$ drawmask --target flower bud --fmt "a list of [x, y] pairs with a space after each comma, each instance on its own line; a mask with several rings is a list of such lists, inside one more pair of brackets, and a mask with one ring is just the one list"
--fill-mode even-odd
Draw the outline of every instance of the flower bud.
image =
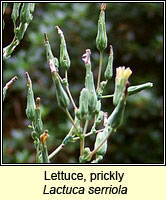
[[16, 76], [14, 77], [8, 82], [6, 84], [3, 89], [3, 102], [4, 100], [5, 99], [7, 90], [11, 87], [16, 80], [18, 80], [18, 77]]
[[107, 66], [104, 74], [106, 80], [110, 80], [112, 78], [113, 74], [113, 52], [112, 45], [110, 45], [110, 54], [108, 60]]
[[61, 39], [60, 50], [60, 63], [61, 67], [65, 70], [63, 71], [67, 71], [70, 67], [70, 63], [71, 64], [67, 49], [65, 40], [64, 35], [61, 29], [57, 26], [56, 27], [56, 28], [58, 32], [58, 35], [59, 33]]
[[[104, 140], [107, 136], [109, 132], [108, 129], [108, 127], [105, 127], [103, 131], [98, 133], [96, 137], [96, 139], [94, 149], [96, 149]], [[100, 147], [96, 153], [97, 157], [100, 155], [103, 156], [106, 154], [107, 150], [107, 139], [101, 147]]]
[[125, 70], [125, 67], [120, 67], [116, 69], [115, 87], [115, 89], [113, 99], [113, 104], [116, 106], [123, 95], [126, 84], [128, 80], [128, 79], [132, 73], [133, 72], [129, 69], [131, 68], [126, 68]]
[[106, 33], [105, 20], [105, 11], [106, 5], [104, 2], [101, 6], [101, 11], [99, 16], [98, 25], [98, 29], [97, 33], [96, 42], [97, 49], [101, 52], [102, 52], [106, 49], [107, 45], [107, 37]]
[[85, 147], [87, 148], [84, 148], [83, 156], [81, 156], [79, 157], [79, 161], [80, 163], [84, 163], [91, 160], [91, 157], [87, 158], [87, 157], [91, 152], [89, 147]]
[[54, 83], [56, 90], [56, 96], [58, 104], [58, 106], [65, 110], [66, 110], [69, 105], [69, 101], [70, 102], [67, 94], [63, 88], [63, 87], [58, 77], [56, 72], [53, 72], [52, 75]]
[[89, 111], [91, 113], [95, 113], [96, 114], [98, 110], [96, 110], [97, 100], [97, 96], [95, 90], [91, 90], [93, 91], [90, 91], [89, 96], [89, 103], [88, 101]]
[[98, 114], [100, 112], [101, 108], [101, 100], [98, 100], [96, 104], [95, 113]]
[[85, 83], [85, 87], [89, 92], [89, 103], [88, 101], [89, 109], [89, 113], [95, 113], [96, 111], [97, 97], [94, 84], [94, 79], [93, 74], [91, 70], [91, 64], [90, 57], [91, 53], [90, 49], [87, 49], [85, 54], [82, 57], [83, 61], [85, 62], [86, 72]]
[[46, 33], [44, 33], [45, 40], [46, 54], [48, 63], [52, 62], [50, 61], [52, 60], [56, 68], [56, 71], [58, 71], [59, 66], [59, 62], [57, 58], [53, 56], [50, 44]]
[[134, 86], [130, 86], [128, 89], [128, 95], [132, 95], [137, 93], [145, 89], [153, 87], [153, 83], [149, 83], [151, 82], [143, 84], [142, 84]]
[[88, 112], [88, 105], [89, 97], [89, 93], [88, 89], [84, 88], [81, 90], [81, 92], [79, 100], [79, 104], [80, 118], [82, 120], [87, 118]]
[[27, 72], [25, 73], [27, 81], [28, 92], [27, 97], [27, 101], [26, 114], [28, 119], [32, 121], [34, 121], [36, 116], [35, 109], [35, 104], [34, 95], [32, 87], [32, 83], [28, 73]]

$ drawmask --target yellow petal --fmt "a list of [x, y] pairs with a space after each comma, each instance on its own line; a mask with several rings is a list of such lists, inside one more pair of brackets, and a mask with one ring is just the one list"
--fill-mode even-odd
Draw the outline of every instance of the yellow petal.
[[132, 72], [130, 68], [128, 67], [126, 70], [125, 68], [124, 77], [127, 81], [130, 76], [131, 76]]

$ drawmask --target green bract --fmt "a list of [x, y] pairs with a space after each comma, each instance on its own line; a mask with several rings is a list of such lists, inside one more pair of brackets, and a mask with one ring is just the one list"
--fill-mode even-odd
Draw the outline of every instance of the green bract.
[[32, 83], [29, 76], [27, 72], [26, 71], [27, 85], [28, 91], [27, 98], [27, 102], [26, 113], [27, 117], [30, 121], [34, 121], [36, 116], [35, 109], [35, 104], [34, 95], [32, 87]]
[[96, 42], [97, 49], [101, 52], [102, 52], [106, 49], [107, 45], [107, 37], [106, 33], [105, 20], [105, 13], [104, 11], [106, 7], [106, 5], [104, 2], [101, 6], [101, 10], [98, 22], [98, 29], [97, 33]]
[[49, 41], [47, 37], [47, 35], [48, 34], [44, 33], [45, 39], [46, 53], [48, 63], [50, 60], [53, 60], [55, 66], [57, 71], [58, 71], [59, 66], [59, 62], [57, 58], [53, 56], [53, 55]]
[[60, 63], [61, 67], [65, 70], [63, 71], [67, 71], [70, 67], [70, 60], [67, 49], [65, 40], [64, 35], [60, 28], [57, 26], [56, 27], [56, 28], [58, 32], [58, 35], [59, 33], [61, 39], [60, 50]]

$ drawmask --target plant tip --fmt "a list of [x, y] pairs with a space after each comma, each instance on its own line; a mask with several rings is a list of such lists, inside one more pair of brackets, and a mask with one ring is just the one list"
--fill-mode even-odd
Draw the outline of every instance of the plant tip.
[[48, 43], [48, 39], [46, 31], [44, 34], [45, 42]]
[[102, 3], [101, 6], [101, 11], [104, 11], [106, 8], [106, 3]]
[[31, 80], [28, 73], [29, 72], [25, 72], [25, 74], [27, 81], [27, 82], [29, 88], [31, 84]]
[[110, 55], [113, 56], [113, 48], [111, 44], [110, 47]]
[[36, 100], [36, 109], [40, 109], [40, 97], [37, 97]]
[[40, 140], [42, 143], [43, 144], [44, 144], [49, 136], [48, 134], [48, 130], [45, 130], [43, 134], [40, 135]]
[[84, 55], [83, 53], [82, 59], [85, 63], [86, 64], [90, 63], [90, 59], [91, 51], [90, 49], [86, 49], [86, 53]]

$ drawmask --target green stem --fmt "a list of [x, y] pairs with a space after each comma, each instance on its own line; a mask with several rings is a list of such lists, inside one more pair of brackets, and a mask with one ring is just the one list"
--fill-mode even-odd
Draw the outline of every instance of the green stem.
[[[87, 137], [93, 134], [93, 132], [90, 132], [86, 134], [85, 133], [84, 137]], [[76, 137], [72, 139], [75, 140], [75, 141], [80, 139], [80, 137]], [[96, 133], [103, 131], [105, 129], [99, 129], [101, 130], [97, 130]]]
[[84, 141], [84, 137], [83, 134], [80, 138], [80, 156], [83, 156], [84, 150], [84, 145], [85, 139]]
[[69, 88], [68, 84], [69, 86], [68, 81], [67, 69], [65, 72], [65, 76], [67, 84], [66, 86], [66, 90], [69, 96], [71, 102], [74, 108], [75, 111], [77, 108], [73, 99], [71, 93], [69, 89]]
[[115, 95], [113, 94], [111, 95], [106, 95], [101, 97], [102, 99], [107, 98], [111, 98]]
[[100, 55], [99, 68], [98, 75], [97, 86], [97, 90], [100, 86], [100, 81], [101, 77], [102, 65], [103, 56], [103, 52], [101, 50]]
[[86, 132], [88, 127], [89, 120], [86, 120], [84, 127], [83, 133], [80, 138], [80, 156], [83, 156], [84, 151], [85, 137]]
[[65, 111], [65, 112], [68, 118], [69, 119], [76, 130], [78, 133], [78, 130], [73, 119], [68, 110], [67, 108]]
[[[64, 144], [60, 144], [48, 157], [49, 160], [53, 157], [66, 146]], [[71, 135], [74, 127], [73, 125], [72, 127], [67, 135], [67, 136]], [[87, 137], [93, 134], [90, 132], [86, 134], [84, 134], [84, 137]], [[72, 139], [75, 141], [80, 140], [80, 137], [76, 137]], [[97, 130], [96, 133], [103, 131], [103, 129], [99, 129], [101, 130]]]
[[3, 89], [3, 102], [5, 100], [7, 89], [5, 86]]
[[42, 143], [42, 148], [41, 153], [42, 151], [42, 157], [43, 163], [50, 163], [48, 156], [47, 146], [45, 142], [43, 145]]
[[61, 150], [62, 150], [62, 148], [66, 145], [62, 144], [58, 146], [48, 157], [49, 160], [53, 157]]
[[[53, 157], [60, 151], [65, 147], [65, 143], [64, 145], [63, 143], [59, 145], [48, 157], [49, 160]], [[72, 134], [72, 133], [74, 126], [72, 126], [69, 132], [66, 137]]]
[[85, 136], [88, 126], [89, 122], [89, 120], [87, 119], [84, 126], [83, 135]]

